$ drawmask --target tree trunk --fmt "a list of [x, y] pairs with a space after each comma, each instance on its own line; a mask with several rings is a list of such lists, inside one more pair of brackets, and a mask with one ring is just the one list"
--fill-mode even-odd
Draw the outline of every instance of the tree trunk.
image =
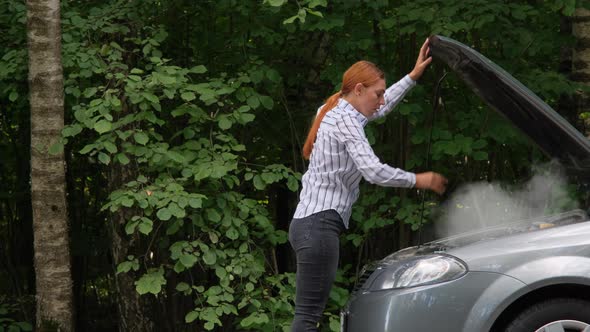
[[27, 0], [27, 29], [29, 60], [29, 77], [31, 116], [31, 183], [34, 243], [34, 259], [36, 279], [36, 325], [38, 331], [73, 331], [73, 315], [71, 269], [66, 197], [64, 151], [53, 155], [48, 152], [49, 147], [59, 141], [64, 124], [64, 107], [63, 78], [61, 58], [60, 0]]
[[[115, 274], [119, 320], [118, 324], [120, 332], [125, 332], [129, 331], [138, 332], [147, 332], [155, 330], [154, 323], [151, 318], [153, 315], [153, 310], [155, 301], [146, 296], [141, 296], [136, 290], [135, 284], [136, 276], [131, 272]], [[127, 235], [124, 230], [126, 222], [138, 213], [130, 208], [125, 208], [112, 213], [110, 217], [111, 235], [111, 252], [114, 264], [114, 272], [119, 264], [127, 260], [127, 255], [132, 255], [139, 256], [137, 252], [142, 252], [140, 243], [135, 235]], [[137, 171], [133, 169], [131, 165], [127, 165], [113, 164], [109, 171], [109, 192], [119, 189], [126, 183], [137, 178]], [[121, 116], [126, 115], [129, 111], [125, 100], [122, 100], [123, 110]]]
[[[572, 19], [572, 32], [577, 41], [572, 54], [572, 79], [586, 85], [590, 85], [590, 10], [583, 8], [577, 8]], [[576, 104], [577, 114], [590, 113], [590, 100], [587, 93], [579, 91], [576, 94]], [[585, 128], [585, 136], [590, 137], [590, 118], [586, 118], [584, 126]]]
[[[147, 296], [143, 297], [136, 291], [134, 275], [130, 272], [116, 274], [117, 301], [119, 317], [119, 331], [122, 332], [132, 331], [137, 332], [148, 332], [154, 330], [154, 325], [150, 318], [150, 312], [151, 304]], [[131, 218], [133, 214], [120, 211], [111, 216], [112, 237], [111, 242], [111, 250], [115, 266], [115, 271], [117, 265], [125, 261], [128, 254], [130, 254], [129, 249], [134, 247], [134, 243], [129, 238], [130, 236], [125, 234], [123, 229], [126, 221]]]

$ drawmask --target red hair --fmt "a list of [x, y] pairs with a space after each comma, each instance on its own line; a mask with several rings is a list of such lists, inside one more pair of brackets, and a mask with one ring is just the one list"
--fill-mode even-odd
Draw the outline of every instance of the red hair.
[[317, 115], [309, 131], [307, 138], [303, 147], [303, 155], [305, 159], [309, 160], [317, 134], [320, 124], [326, 113], [336, 106], [340, 97], [344, 96], [351, 92], [358, 83], [360, 83], [367, 87], [377, 83], [380, 79], [384, 79], [384, 72], [377, 67], [376, 65], [368, 61], [358, 61], [347, 69], [343, 75], [342, 86], [341, 90], [337, 92], [328, 98]]

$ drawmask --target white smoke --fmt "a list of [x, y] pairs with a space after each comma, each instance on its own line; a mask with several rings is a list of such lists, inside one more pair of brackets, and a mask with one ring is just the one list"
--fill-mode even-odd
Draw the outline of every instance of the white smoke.
[[568, 195], [566, 178], [563, 171], [555, 161], [533, 168], [533, 176], [523, 184], [517, 185], [509, 185], [498, 183], [479, 182], [463, 185], [454, 192], [439, 209], [437, 213], [440, 217], [436, 219], [434, 223], [436, 238], [439, 238], [506, 223], [515, 222], [577, 208], [577, 202]]

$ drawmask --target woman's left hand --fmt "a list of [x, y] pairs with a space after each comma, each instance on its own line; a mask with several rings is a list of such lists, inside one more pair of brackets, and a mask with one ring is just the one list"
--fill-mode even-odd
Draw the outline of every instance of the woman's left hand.
[[429, 52], [429, 42], [428, 37], [421, 48], [414, 68], [409, 75], [412, 80], [416, 81], [420, 78], [427, 67], [432, 61], [432, 57], [428, 56]]

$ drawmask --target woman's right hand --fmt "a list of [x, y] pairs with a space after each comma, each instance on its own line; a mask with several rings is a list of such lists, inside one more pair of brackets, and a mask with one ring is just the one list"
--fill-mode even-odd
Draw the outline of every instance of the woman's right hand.
[[445, 192], [448, 181], [445, 177], [438, 173], [432, 172], [425, 172], [416, 174], [416, 181], [415, 188], [422, 189], [428, 189], [433, 191], [440, 195], [441, 195]]

